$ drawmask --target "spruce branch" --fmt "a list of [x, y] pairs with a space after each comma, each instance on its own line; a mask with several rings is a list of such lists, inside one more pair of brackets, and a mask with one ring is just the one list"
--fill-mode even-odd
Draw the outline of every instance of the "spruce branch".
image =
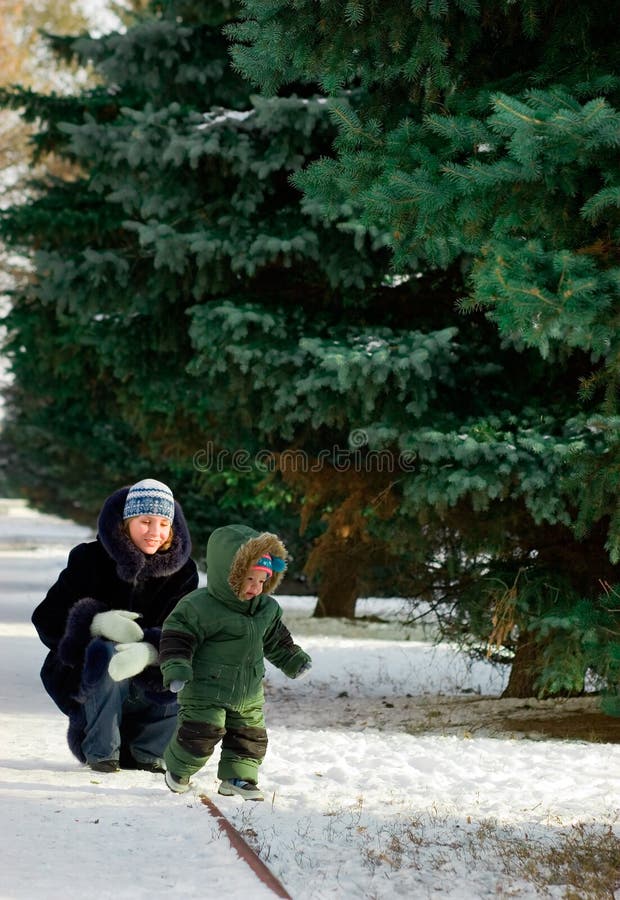
[[345, 126], [349, 132], [367, 140], [377, 146], [384, 146], [384, 141], [374, 137], [366, 132], [361, 125], [357, 124], [360, 120], [352, 115], [347, 115], [342, 107], [334, 104], [330, 106], [330, 115], [335, 119], [340, 120], [341, 125]]

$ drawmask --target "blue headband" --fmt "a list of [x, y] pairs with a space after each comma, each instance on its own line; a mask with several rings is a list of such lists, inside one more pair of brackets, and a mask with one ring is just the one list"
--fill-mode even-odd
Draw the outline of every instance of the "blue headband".
[[286, 563], [284, 559], [265, 553], [251, 568], [266, 571], [270, 576], [274, 573], [278, 573], [283, 572], [286, 568]]

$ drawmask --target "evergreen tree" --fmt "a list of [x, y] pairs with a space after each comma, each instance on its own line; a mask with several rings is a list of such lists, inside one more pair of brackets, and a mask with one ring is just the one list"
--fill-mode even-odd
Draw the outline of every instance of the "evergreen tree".
[[[419, 469], [404, 479], [399, 514], [443, 524], [445, 547], [435, 542], [441, 528], [427, 526], [433, 558], [455, 555], [464, 576], [450, 583], [450, 567], [437, 566], [448, 582], [443, 596], [453, 602], [454, 615], [443, 620], [447, 633], [465, 632], [517, 650], [510, 693], [579, 690], [588, 666], [613, 685], [617, 677], [619, 620], [600, 584], [617, 581], [620, 546], [618, 390], [620, 363], [618, 236], [619, 52], [614, 9], [604, 2], [573, 3], [542, 0], [456, 0], [452, 2], [352, 0], [348, 3], [275, 0], [244, 0], [245, 21], [232, 27], [235, 67], [269, 94], [303, 79], [317, 83], [340, 130], [331, 155], [308, 166], [294, 181], [305, 191], [305, 203], [322, 209], [327, 220], [359, 233], [382, 234], [393, 252], [393, 271], [401, 277], [437, 278], [437, 272], [459, 271], [445, 323], [457, 323], [456, 310], [481, 313], [498, 331], [505, 350], [493, 359], [506, 370], [507, 353], [518, 354], [511, 394], [498, 407], [482, 382], [478, 409], [457, 419], [437, 417], [431, 429], [414, 428], [404, 415], [376, 434], [375, 447], [398, 444], [418, 457]], [[418, 324], [418, 309], [409, 314], [412, 328]], [[533, 362], [528, 348], [540, 354], [540, 366]]]
[[[94, 64], [101, 85], [72, 95], [42, 94], [25, 89], [2, 92], [4, 105], [23, 110], [23, 118], [38, 125], [33, 141], [36, 160], [52, 154], [72, 165], [69, 173], [41, 178], [30, 186], [30, 200], [10, 208], [2, 218], [2, 234], [12, 247], [30, 256], [32, 269], [12, 298], [8, 348], [15, 382], [10, 392], [4, 443], [13, 484], [40, 506], [91, 521], [104, 492], [149, 470], [170, 481], [184, 502], [197, 544], [220, 522], [251, 515], [256, 526], [291, 530], [290, 542], [300, 544], [293, 530], [290, 489], [257, 467], [237, 463], [236, 451], [249, 457], [262, 448], [285, 449], [286, 438], [277, 438], [273, 408], [267, 429], [252, 426], [259, 410], [235, 394], [236, 372], [222, 372], [217, 348], [229, 335], [230, 319], [217, 311], [241, 309], [239, 325], [230, 339], [251, 345], [242, 318], [246, 310], [266, 326], [274, 309], [289, 315], [303, 333], [330, 326], [324, 316], [315, 327], [311, 306], [350, 305], [358, 291], [385, 269], [385, 252], [323, 223], [317, 213], [299, 209], [299, 192], [289, 183], [289, 174], [330, 146], [333, 131], [321, 103], [299, 96], [264, 101], [251, 96], [247, 84], [231, 72], [220, 26], [234, 14], [234, 4], [156, 3], [121, 35], [51, 39], [58, 55]], [[214, 355], [203, 377], [195, 361], [195, 347], [207, 343]], [[266, 328], [255, 333], [268, 346], [289, 336]], [[205, 451], [224, 461], [215, 468], [204, 466]], [[277, 391], [279, 373], [273, 372], [269, 391]], [[306, 302], [305, 318], [295, 312], [301, 298]]]
[[[88, 73], [71, 66], [58, 66], [58, 60], [53, 60], [40, 34], [41, 30], [80, 29], [85, 27], [84, 14], [71, 3], [59, 5], [48, 0], [38, 0], [25, 6], [17, 0], [4, 0], [0, 17], [0, 87], [18, 83], [33, 88], [41, 89], [53, 87], [61, 91], [70, 83], [86, 83]], [[0, 206], [4, 208], [19, 201], [24, 191], [22, 180], [27, 178], [29, 158], [28, 141], [31, 130], [14, 110], [2, 109], [0, 113]], [[4, 314], [7, 308], [6, 293], [13, 284], [14, 272], [18, 271], [23, 261], [13, 253], [6, 253], [0, 243], [0, 314]], [[10, 491], [4, 468], [0, 462], [0, 492], [4, 497]], [[0, 359], [0, 384], [4, 387], [6, 366], [4, 359]], [[53, 170], [63, 163], [50, 158], [47, 165]], [[4, 329], [0, 323], [0, 341], [4, 340]], [[3, 415], [3, 403], [0, 399], [0, 422]]]

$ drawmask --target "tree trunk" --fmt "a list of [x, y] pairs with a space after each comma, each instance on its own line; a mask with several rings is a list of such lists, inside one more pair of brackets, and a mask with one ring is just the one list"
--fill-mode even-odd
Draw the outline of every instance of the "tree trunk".
[[545, 651], [552, 638], [538, 642], [530, 632], [523, 632], [519, 638], [507, 686], [502, 694], [502, 698], [522, 698], [548, 696], [560, 697], [579, 696], [584, 692], [584, 683], [576, 690], [542, 691], [539, 685], [545, 666]]
[[502, 698], [521, 698], [534, 697], [538, 694], [535, 685], [542, 671], [544, 646], [534, 640], [533, 636], [527, 632], [523, 632], [519, 638], [507, 686], [502, 694]]
[[346, 575], [341, 571], [339, 577], [323, 577], [318, 594], [317, 603], [312, 617], [320, 618], [329, 617], [354, 618], [357, 598], [358, 597], [357, 580], [353, 577]]

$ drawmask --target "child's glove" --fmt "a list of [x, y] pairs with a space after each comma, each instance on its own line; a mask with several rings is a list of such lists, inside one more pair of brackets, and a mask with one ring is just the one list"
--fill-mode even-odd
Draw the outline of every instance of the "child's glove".
[[158, 657], [158, 652], [152, 644], [144, 642], [116, 643], [116, 653], [111, 659], [108, 666], [108, 673], [113, 680], [118, 682], [132, 677], [143, 671], [147, 666], [156, 664]]
[[309, 661], [305, 661], [294, 677], [294, 679], [299, 679], [304, 678], [308, 674], [312, 667], [312, 663]]
[[170, 684], [168, 688], [171, 692], [176, 693], [180, 692], [184, 687], [187, 682], [179, 679], [174, 679]]
[[124, 643], [143, 640], [143, 629], [134, 621], [139, 617], [139, 613], [123, 610], [109, 610], [95, 615], [91, 621], [90, 632], [92, 637], [101, 637], [112, 641]]

